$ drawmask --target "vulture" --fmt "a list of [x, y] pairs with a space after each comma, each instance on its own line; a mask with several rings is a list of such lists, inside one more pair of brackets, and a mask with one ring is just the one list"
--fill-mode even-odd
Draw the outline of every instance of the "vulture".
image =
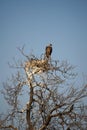
[[46, 58], [48, 58], [49, 59], [51, 55], [52, 51], [52, 44], [48, 44], [50, 45], [46, 46], [45, 52]]

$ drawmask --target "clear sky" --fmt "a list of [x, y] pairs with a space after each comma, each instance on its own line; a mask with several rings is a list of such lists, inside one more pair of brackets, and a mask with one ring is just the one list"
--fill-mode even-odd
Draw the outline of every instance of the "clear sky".
[[41, 55], [44, 51], [46, 45], [51, 42], [53, 45], [53, 51], [52, 56], [54, 59], [61, 60], [66, 60], [70, 62], [73, 66], [74, 65], [78, 67], [76, 69], [79, 74], [85, 73], [83, 74], [87, 74], [87, 0], [0, 0], [0, 86], [2, 81], [6, 80], [6, 79], [9, 75], [9, 69], [7, 63], [9, 60], [11, 63], [13, 56], [19, 57], [19, 53], [17, 49], [18, 46], [21, 47], [25, 44], [26, 53], [33, 53], [37, 56]]

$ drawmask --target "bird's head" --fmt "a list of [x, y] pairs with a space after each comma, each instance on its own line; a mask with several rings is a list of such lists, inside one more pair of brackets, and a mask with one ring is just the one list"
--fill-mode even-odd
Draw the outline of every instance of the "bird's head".
[[52, 44], [50, 44], [48, 45], [52, 47]]

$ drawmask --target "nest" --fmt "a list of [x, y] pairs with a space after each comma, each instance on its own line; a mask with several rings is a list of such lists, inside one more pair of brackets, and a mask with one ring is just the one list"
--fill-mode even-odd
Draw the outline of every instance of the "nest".
[[50, 66], [50, 65], [47, 60], [37, 60], [33, 59], [31, 60], [26, 62], [25, 65], [25, 70], [28, 71], [32, 71], [36, 70], [38, 72], [39, 71], [43, 72], [49, 70]]

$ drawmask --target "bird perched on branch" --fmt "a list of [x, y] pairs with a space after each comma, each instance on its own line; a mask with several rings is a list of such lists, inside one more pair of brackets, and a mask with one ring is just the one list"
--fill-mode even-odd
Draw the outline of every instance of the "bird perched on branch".
[[45, 53], [46, 58], [48, 58], [49, 59], [51, 55], [52, 51], [52, 44], [48, 44], [50, 45], [46, 46]]

